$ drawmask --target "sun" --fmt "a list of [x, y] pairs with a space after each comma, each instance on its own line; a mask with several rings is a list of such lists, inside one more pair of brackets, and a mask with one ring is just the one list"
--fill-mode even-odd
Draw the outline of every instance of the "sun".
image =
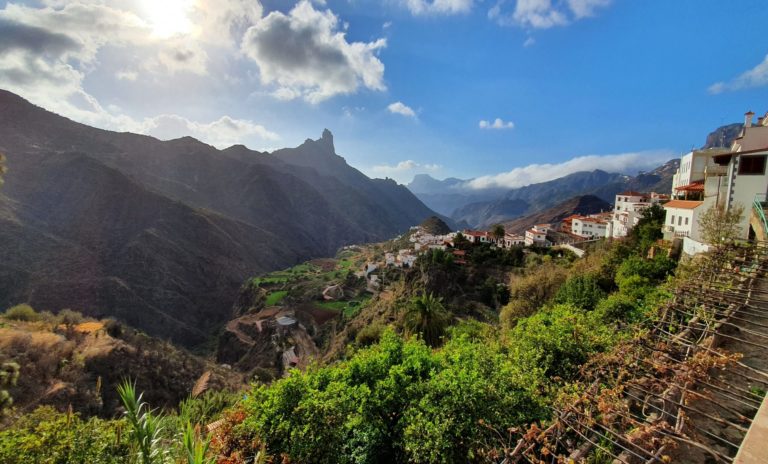
[[144, 7], [148, 20], [152, 27], [152, 35], [158, 38], [168, 38], [177, 35], [189, 34], [193, 30], [193, 25], [188, 16], [194, 3], [194, 0], [144, 0]]

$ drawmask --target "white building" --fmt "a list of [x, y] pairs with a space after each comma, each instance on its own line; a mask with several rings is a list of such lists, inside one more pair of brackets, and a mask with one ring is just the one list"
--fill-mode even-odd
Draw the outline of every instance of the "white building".
[[607, 222], [597, 218], [589, 217], [578, 217], [572, 219], [571, 233], [578, 236], [588, 238], [601, 238], [606, 236]]
[[729, 152], [711, 157], [713, 162], [705, 171], [704, 192], [704, 211], [714, 205], [728, 209], [740, 205], [745, 209], [740, 223], [741, 238], [746, 239], [750, 237], [750, 229], [749, 220], [753, 203], [756, 197], [764, 201], [768, 186], [768, 174], [766, 170], [766, 160], [768, 156], [768, 115], [759, 118], [756, 125], [752, 125], [754, 113], [748, 112], [745, 116], [745, 124], [739, 137], [735, 139]]
[[666, 213], [665, 222], [663, 230], [667, 239], [688, 237], [700, 242], [699, 217], [704, 209], [702, 206], [704, 201], [671, 200], [663, 206]]
[[524, 246], [526, 243], [525, 236], [515, 234], [505, 233], [505, 236], [503, 240], [503, 247], [507, 248], [511, 248], [517, 246]]
[[704, 150], [694, 150], [682, 156], [680, 160], [680, 165], [673, 177], [672, 196], [681, 199], [689, 193], [692, 187], [703, 184], [707, 167], [713, 163], [712, 158], [714, 156], [728, 152], [729, 148], [712, 148]]
[[654, 204], [660, 203], [669, 199], [669, 195], [654, 193], [656, 192], [646, 193], [628, 191], [617, 194], [615, 198], [615, 207], [610, 220], [606, 225], [604, 236], [616, 238], [626, 237], [634, 226], [638, 223], [644, 212], [647, 208]]
[[548, 242], [546, 236], [547, 236], [546, 232], [538, 229], [536, 227], [530, 229], [525, 232], [525, 244], [528, 246], [534, 246], [532, 245], [541, 246], [547, 246]]

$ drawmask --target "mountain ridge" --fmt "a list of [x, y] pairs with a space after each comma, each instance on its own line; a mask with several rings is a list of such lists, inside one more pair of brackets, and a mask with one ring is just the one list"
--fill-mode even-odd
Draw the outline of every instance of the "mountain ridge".
[[[0, 151], [6, 153], [8, 170], [0, 204], [1, 237], [14, 245], [0, 249], [0, 273], [9, 284], [0, 286], [0, 306], [32, 301], [39, 310], [78, 309], [89, 315], [116, 316], [156, 336], [168, 337], [187, 346], [200, 344], [228, 319], [239, 285], [252, 275], [289, 266], [314, 257], [332, 256], [340, 246], [389, 239], [435, 214], [404, 187], [390, 181], [367, 178], [335, 153], [332, 133], [326, 129], [318, 140], [308, 139], [298, 147], [262, 153], [238, 145], [221, 150], [188, 136], [166, 141], [144, 135], [93, 128], [46, 111], [9, 92], [0, 90]], [[55, 282], [56, 271], [61, 271], [61, 288], [45, 282]], [[29, 264], [17, 249], [28, 250], [33, 258]]]

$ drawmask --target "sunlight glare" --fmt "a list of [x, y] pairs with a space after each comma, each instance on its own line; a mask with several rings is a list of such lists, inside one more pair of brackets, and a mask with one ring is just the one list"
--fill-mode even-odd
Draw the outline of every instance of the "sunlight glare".
[[191, 33], [193, 25], [188, 16], [195, 0], [145, 0], [145, 6], [149, 21], [153, 27], [153, 36], [160, 38], [167, 38], [177, 35]]

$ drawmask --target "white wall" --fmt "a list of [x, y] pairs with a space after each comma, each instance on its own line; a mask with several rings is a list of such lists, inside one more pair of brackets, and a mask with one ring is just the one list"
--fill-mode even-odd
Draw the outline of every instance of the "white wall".
[[676, 234], [681, 234], [692, 238], [696, 240], [700, 239], [699, 232], [699, 226], [698, 221], [699, 211], [703, 209], [701, 205], [695, 209], [675, 208], [665, 207], [666, 212], [665, 225]]

